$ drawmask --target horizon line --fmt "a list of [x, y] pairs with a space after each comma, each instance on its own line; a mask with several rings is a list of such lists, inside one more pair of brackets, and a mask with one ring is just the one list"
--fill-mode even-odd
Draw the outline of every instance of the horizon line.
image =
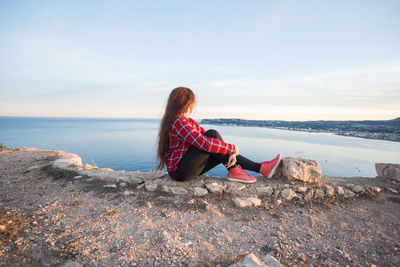
[[[0, 115], [0, 118], [42, 118], [65, 119], [107, 119], [124, 120], [122, 119], [128, 120], [132, 120], [136, 119], [138, 120], [142, 119], [151, 120], [159, 120], [162, 118], [160, 117], [91, 117], [63, 116], [40, 116], [18, 115]], [[198, 120], [202, 120], [206, 119], [210, 120], [227, 119], [233, 119], [257, 121], [276, 121], [297, 122], [320, 121], [376, 121], [389, 121], [393, 120], [400, 119], [400, 116], [399, 116], [392, 119], [383, 119], [379, 120], [375, 119], [349, 120], [326, 120], [322, 119], [316, 120], [285, 120], [263, 119], [252, 119], [232, 118], [234, 117], [228, 118], [201, 118]]]

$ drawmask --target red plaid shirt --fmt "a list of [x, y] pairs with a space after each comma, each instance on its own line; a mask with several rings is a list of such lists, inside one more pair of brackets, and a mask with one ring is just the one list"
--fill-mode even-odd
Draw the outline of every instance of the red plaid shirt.
[[168, 172], [173, 172], [177, 170], [180, 161], [192, 145], [201, 150], [213, 153], [230, 154], [235, 152], [235, 145], [226, 143], [217, 139], [206, 136], [202, 134], [206, 131], [192, 119], [181, 116], [174, 121], [169, 132], [169, 145], [166, 164]]

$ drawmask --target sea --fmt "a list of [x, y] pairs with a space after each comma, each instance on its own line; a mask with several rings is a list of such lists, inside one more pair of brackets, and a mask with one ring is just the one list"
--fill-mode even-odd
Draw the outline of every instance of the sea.
[[[101, 168], [111, 168], [115, 170], [138, 171], [156, 170], [157, 135], [160, 121], [155, 119], [73, 118], [0, 117], [0, 142], [10, 148], [31, 147], [49, 150], [60, 150], [77, 154], [82, 158], [83, 163], [94, 164]], [[279, 153], [286, 157], [298, 157], [320, 161], [323, 175], [342, 177], [376, 177], [374, 164], [377, 162], [400, 163], [400, 142], [396, 142], [335, 135], [330, 133], [322, 133], [295, 131], [277, 129], [249, 127], [213, 125], [201, 124], [205, 129], [217, 129], [225, 141], [239, 146], [240, 154], [254, 161], [259, 162], [272, 159]], [[227, 169], [221, 165], [206, 173], [213, 176], [226, 177]], [[256, 173], [248, 172], [253, 175]]]

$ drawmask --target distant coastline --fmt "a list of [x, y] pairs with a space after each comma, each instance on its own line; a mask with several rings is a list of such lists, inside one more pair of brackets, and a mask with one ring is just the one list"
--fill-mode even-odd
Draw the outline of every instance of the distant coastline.
[[400, 142], [400, 117], [392, 120], [377, 120], [355, 121], [287, 121], [265, 120], [253, 120], [237, 119], [233, 118], [229, 119], [224, 118], [212, 119], [205, 119], [201, 120], [201, 124], [224, 125], [228, 125], [252, 127], [262, 127], [278, 129], [289, 130], [312, 132], [323, 132], [332, 133], [337, 135], [357, 137], [362, 138], [382, 140]]

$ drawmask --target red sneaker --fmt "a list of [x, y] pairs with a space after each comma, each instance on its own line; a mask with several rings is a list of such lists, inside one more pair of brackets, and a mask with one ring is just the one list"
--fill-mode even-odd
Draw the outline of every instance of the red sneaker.
[[245, 183], [255, 183], [257, 179], [254, 177], [249, 175], [244, 171], [240, 165], [238, 165], [235, 167], [230, 169], [227, 176], [229, 181], [233, 181]]
[[261, 163], [260, 173], [265, 177], [267, 178], [267, 179], [272, 177], [275, 173], [278, 166], [281, 161], [282, 157], [279, 153], [274, 159], [270, 161], [266, 161]]

